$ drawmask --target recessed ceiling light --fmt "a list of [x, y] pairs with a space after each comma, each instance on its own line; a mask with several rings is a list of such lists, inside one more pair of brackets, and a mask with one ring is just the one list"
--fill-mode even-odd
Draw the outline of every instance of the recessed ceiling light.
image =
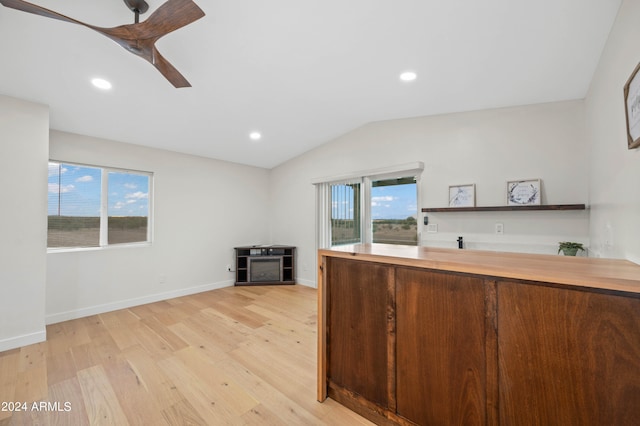
[[254, 141], [256, 141], [260, 140], [262, 136], [260, 132], [254, 131], [249, 134], [250, 139]]
[[90, 81], [95, 87], [100, 89], [103, 90], [108, 90], [112, 88], [112, 84], [108, 81], [104, 79], [100, 78], [94, 78]]
[[407, 71], [400, 74], [400, 79], [403, 81], [408, 82], [413, 81], [417, 78], [417, 74], [415, 72], [411, 71]]

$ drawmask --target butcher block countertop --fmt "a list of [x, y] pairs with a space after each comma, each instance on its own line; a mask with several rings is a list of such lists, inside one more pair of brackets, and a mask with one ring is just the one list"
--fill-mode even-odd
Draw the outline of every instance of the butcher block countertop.
[[552, 255], [531, 254], [438, 248], [381, 244], [358, 244], [341, 246], [330, 249], [322, 249], [318, 251], [318, 256], [336, 257], [363, 260], [396, 265], [465, 273], [494, 277], [534, 281], [640, 294], [640, 265], [626, 260], [593, 258]]

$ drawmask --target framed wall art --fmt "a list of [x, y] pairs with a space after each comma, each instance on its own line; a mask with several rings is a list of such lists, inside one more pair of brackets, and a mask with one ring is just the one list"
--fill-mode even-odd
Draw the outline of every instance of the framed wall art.
[[628, 149], [637, 148], [640, 144], [640, 77], [639, 73], [640, 67], [640, 62], [634, 70], [626, 83], [624, 87], [624, 95], [625, 107], [626, 125], [628, 144]]
[[475, 184], [468, 184], [464, 185], [455, 185], [449, 186], [449, 207], [475, 207]]
[[516, 180], [507, 182], [507, 205], [511, 206], [526, 205], [541, 205], [541, 179], [529, 179], [527, 180]]

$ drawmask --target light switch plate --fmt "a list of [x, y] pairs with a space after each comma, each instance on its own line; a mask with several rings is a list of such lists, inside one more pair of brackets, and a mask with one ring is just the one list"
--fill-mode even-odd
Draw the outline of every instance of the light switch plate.
[[427, 230], [426, 228], [427, 233], [437, 233], [438, 231], [438, 225], [436, 224], [430, 224], [428, 225], [427, 226]]

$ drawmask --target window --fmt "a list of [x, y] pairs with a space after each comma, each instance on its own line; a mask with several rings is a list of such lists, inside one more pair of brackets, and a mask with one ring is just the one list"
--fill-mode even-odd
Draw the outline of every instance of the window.
[[48, 248], [99, 247], [119, 244], [149, 242], [151, 233], [150, 225], [152, 174], [144, 172], [134, 172], [124, 170], [50, 161], [49, 166], [48, 191]]
[[347, 184], [331, 184], [331, 245], [352, 244], [357, 243], [361, 241], [361, 214], [360, 183], [351, 183]]
[[417, 183], [415, 177], [375, 180], [371, 182], [371, 214], [372, 242], [377, 243], [413, 245], [417, 245], [418, 240], [417, 221]]
[[149, 197], [149, 191], [150, 175], [137, 173], [109, 171], [108, 176], [108, 244], [117, 244], [148, 241]]
[[406, 165], [357, 173], [333, 178], [325, 178], [314, 180], [317, 190], [317, 247], [321, 248], [339, 245], [371, 242], [392, 244], [417, 245], [419, 241], [418, 224], [418, 197], [419, 193], [418, 182], [424, 167], [422, 163], [413, 163]]

